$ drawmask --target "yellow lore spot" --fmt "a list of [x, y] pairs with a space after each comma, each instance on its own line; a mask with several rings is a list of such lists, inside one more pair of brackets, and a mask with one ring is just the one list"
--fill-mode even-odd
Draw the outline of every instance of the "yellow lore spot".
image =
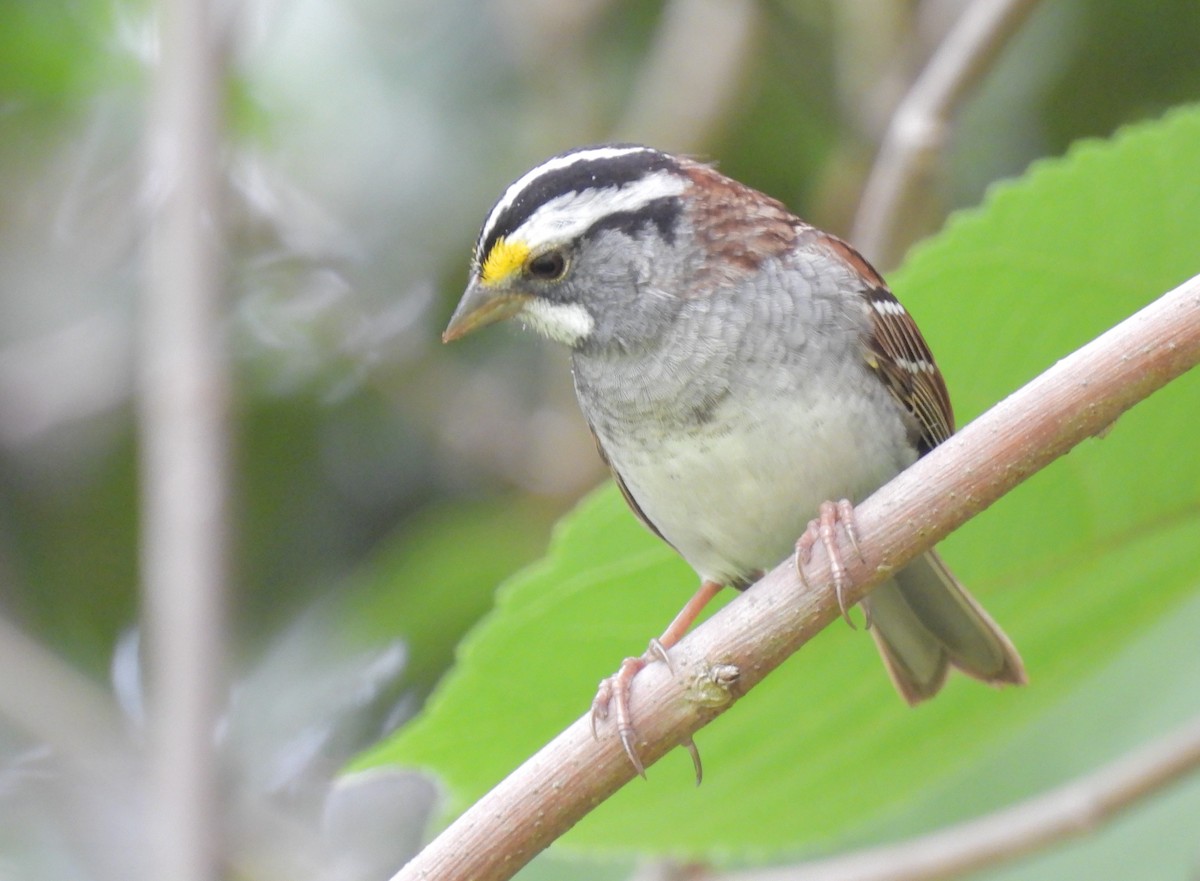
[[483, 262], [480, 274], [481, 281], [486, 285], [498, 284], [517, 272], [525, 263], [531, 250], [523, 243], [500, 238], [496, 241]]

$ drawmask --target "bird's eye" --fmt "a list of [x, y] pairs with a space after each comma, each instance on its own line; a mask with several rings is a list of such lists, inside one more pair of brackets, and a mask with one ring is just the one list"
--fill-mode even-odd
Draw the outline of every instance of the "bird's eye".
[[538, 255], [529, 260], [527, 267], [529, 274], [538, 279], [552, 281], [560, 279], [566, 271], [566, 259], [562, 253], [555, 250]]

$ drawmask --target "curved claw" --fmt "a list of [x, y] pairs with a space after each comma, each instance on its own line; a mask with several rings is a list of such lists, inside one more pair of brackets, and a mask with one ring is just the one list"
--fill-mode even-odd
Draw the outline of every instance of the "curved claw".
[[692, 759], [696, 781], [696, 785], [700, 786], [702, 782], [703, 770], [699, 752], [693, 738], [689, 737], [682, 745], [687, 749]]
[[[628, 657], [623, 660], [616, 673], [600, 682], [592, 705], [590, 719], [593, 737], [599, 740], [598, 721], [608, 719], [611, 705], [615, 705], [618, 734], [625, 752], [636, 772], [645, 779], [645, 766], [637, 751], [637, 734], [632, 719], [629, 698], [632, 680], [641, 669], [656, 660], [664, 662], [672, 673], [676, 672], [669, 650], [684, 634], [714, 595], [721, 590], [721, 583], [706, 580], [658, 639], [651, 639], [645, 653], [640, 658]], [[701, 771], [698, 753], [692, 743], [688, 749], [692, 753], [699, 783]]]
[[823, 502], [819, 509], [818, 528], [819, 537], [829, 557], [831, 574], [834, 585], [840, 611], [843, 618], [852, 629], [857, 628], [850, 616], [844, 597], [847, 581], [845, 570], [837, 540], [836, 526], [839, 518], [840, 506], [829, 502]]
[[598, 720], [605, 720], [609, 717], [610, 709], [615, 704], [618, 733], [627, 756], [639, 775], [645, 778], [645, 768], [636, 749], [636, 730], [632, 722], [629, 700], [631, 682], [638, 672], [650, 662], [644, 657], [625, 657], [615, 674], [601, 681], [591, 707], [591, 726], [594, 739], [599, 739]]
[[633, 658], [625, 658], [613, 679], [613, 696], [616, 706], [616, 716], [619, 735], [626, 754], [637, 773], [645, 779], [645, 768], [636, 749], [636, 733], [629, 704], [629, 697], [632, 680], [647, 663], [645, 657]]
[[794, 566], [798, 574], [800, 581], [806, 590], [811, 590], [812, 586], [804, 570], [804, 566], [811, 560], [811, 544], [806, 548], [801, 548], [808, 531], [797, 541], [794, 559]]
[[608, 677], [600, 682], [591, 706], [590, 722], [593, 738], [598, 741], [599, 739], [597, 720], [607, 720], [609, 704], [612, 698], [614, 677]]
[[632, 726], [619, 728], [619, 735], [626, 754], [638, 775], [644, 779], [646, 779], [645, 767], [638, 754], [636, 747], [636, 732]]
[[658, 638], [652, 638], [649, 643], [648, 649], [648, 653], [652, 654], [666, 665], [673, 675], [676, 671], [673, 662], [666, 647]]
[[852, 503], [847, 498], [836, 502], [837, 518], [840, 522], [858, 559], [865, 562], [865, 557], [860, 546], [857, 529], [855, 510]]
[[856, 554], [862, 559], [863, 555], [859, 545], [853, 505], [849, 500], [843, 499], [836, 503], [828, 501], [821, 504], [818, 517], [810, 522], [796, 544], [796, 567], [802, 582], [807, 589], [811, 586], [802, 568], [811, 558], [812, 549], [819, 541], [824, 547], [829, 558], [831, 575], [841, 616], [852, 629], [858, 629], [850, 615], [844, 594], [849, 584], [836, 530], [840, 522]]

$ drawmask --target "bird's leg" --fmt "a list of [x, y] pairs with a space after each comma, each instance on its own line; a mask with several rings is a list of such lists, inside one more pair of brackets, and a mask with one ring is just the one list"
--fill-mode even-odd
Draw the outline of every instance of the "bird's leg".
[[[723, 586], [718, 583], [706, 580], [658, 638], [650, 641], [647, 651], [642, 656], [625, 658], [615, 674], [601, 681], [592, 704], [591, 719], [593, 735], [597, 737], [597, 720], [608, 719], [610, 704], [615, 706], [618, 733], [625, 751], [637, 773], [645, 778], [645, 769], [636, 748], [637, 737], [629, 706], [629, 695], [632, 681], [638, 672], [657, 658], [672, 667], [668, 650], [681, 639], [708, 603]], [[693, 746], [691, 750], [698, 780], [701, 774], [698, 758]]]
[[830, 567], [838, 603], [843, 617], [850, 626], [854, 627], [843, 595], [848, 586], [847, 574], [835, 527], [840, 523], [857, 555], [862, 557], [858, 541], [853, 504], [849, 500], [843, 499], [837, 502], [826, 501], [821, 504], [817, 518], [809, 522], [805, 532], [796, 543], [796, 567], [802, 581], [809, 586], [803, 568], [811, 559], [812, 550], [818, 541], [823, 545], [830, 560]]

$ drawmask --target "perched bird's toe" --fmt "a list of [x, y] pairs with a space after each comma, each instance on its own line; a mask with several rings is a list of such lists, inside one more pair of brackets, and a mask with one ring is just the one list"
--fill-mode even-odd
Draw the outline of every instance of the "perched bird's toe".
[[854, 627], [844, 595], [849, 586], [845, 563], [837, 533], [837, 525], [841, 525], [857, 555], [861, 558], [862, 554], [859, 547], [854, 508], [850, 500], [842, 499], [837, 502], [825, 501], [820, 506], [817, 519], [810, 521], [804, 533], [796, 542], [796, 568], [805, 587], [810, 586], [802, 568], [811, 560], [812, 551], [819, 541], [829, 558], [832, 578], [842, 616], [850, 626]]
[[609, 717], [610, 710], [615, 709], [618, 733], [630, 762], [640, 776], [645, 777], [645, 769], [636, 748], [637, 735], [628, 702], [632, 680], [650, 661], [646, 656], [625, 658], [615, 674], [601, 681], [592, 704], [591, 721], [593, 736], [597, 737], [598, 720], [603, 721]]

